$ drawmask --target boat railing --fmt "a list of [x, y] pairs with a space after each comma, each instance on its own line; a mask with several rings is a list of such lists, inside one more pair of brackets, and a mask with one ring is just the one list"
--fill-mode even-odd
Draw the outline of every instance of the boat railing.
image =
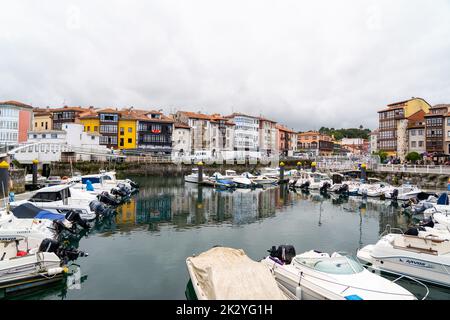
[[[421, 286], [425, 289], [425, 294], [421, 300], [425, 300], [427, 298], [429, 294], [429, 290], [428, 286], [419, 280], [413, 277], [409, 276], [399, 273], [378, 268], [372, 265], [368, 266], [369, 265], [363, 265], [367, 270], [373, 272], [374, 274], [375, 270], [381, 274], [381, 272], [393, 275], [398, 277], [391, 281], [396, 284], [399, 280], [404, 279], [410, 280], [416, 283]], [[357, 258], [360, 263], [363, 264], [358, 258]]]
[[380, 238], [388, 234], [395, 233], [400, 234], [404, 234], [403, 230], [399, 228], [392, 228], [390, 224], [387, 224], [384, 231], [381, 233]]
[[[322, 277], [318, 277], [311, 274], [304, 275], [306, 274], [301, 271], [298, 273], [285, 269], [282, 270], [285, 272], [297, 276], [301, 276], [298, 282], [298, 286], [301, 286], [302, 279], [305, 279], [305, 281], [311, 281], [306, 278], [311, 278], [319, 280], [325, 282], [341, 286], [346, 288], [341, 291], [341, 293], [349, 289], [353, 289], [370, 292], [383, 294], [387, 294], [399, 296], [410, 296], [403, 293], [395, 293], [379, 290], [370, 289], [349, 284], [347, 284]], [[399, 274], [396, 275], [402, 276], [399, 278], [408, 278], [413, 281], [416, 282], [426, 288], [426, 293], [423, 299], [421, 300], [425, 300], [427, 296], [428, 298], [429, 291], [428, 287], [417, 279], [407, 276]], [[274, 263], [272, 267], [270, 267], [272, 274], [274, 274], [274, 270], [277, 264], [274, 260]], [[322, 286], [315, 284], [325, 290], [330, 291]], [[410, 292], [411, 295], [415, 296]], [[364, 267], [362, 263], [360, 264]], [[401, 279], [396, 279], [397, 281]]]

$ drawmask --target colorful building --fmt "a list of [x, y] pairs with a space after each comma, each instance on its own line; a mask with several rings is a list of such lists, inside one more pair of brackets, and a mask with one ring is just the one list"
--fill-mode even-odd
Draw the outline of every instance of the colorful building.
[[62, 128], [62, 124], [65, 123], [72, 123], [77, 122], [75, 121], [79, 119], [80, 114], [81, 114], [89, 110], [89, 108], [75, 107], [64, 106], [63, 108], [50, 109], [52, 113], [52, 130], [61, 130]]
[[295, 150], [296, 151], [297, 149], [297, 142], [298, 138], [297, 136], [297, 132], [292, 129], [290, 129], [285, 126], [280, 124], [276, 124], [277, 134], [278, 147], [279, 155], [288, 156], [293, 156]]
[[431, 107], [430, 104], [421, 98], [413, 98], [411, 99], [390, 104], [385, 109], [378, 111], [379, 117], [378, 149], [387, 152], [389, 156], [396, 156], [403, 160], [407, 154], [408, 148], [408, 137], [407, 130], [409, 118], [421, 112], [428, 113]]
[[33, 111], [34, 118], [33, 123], [33, 131], [46, 131], [51, 130], [52, 126], [52, 113], [51, 109], [47, 107], [48, 108], [34, 108]]
[[449, 111], [449, 105], [441, 104], [434, 106], [430, 108], [429, 113], [425, 115], [425, 120], [426, 128], [425, 132], [426, 144], [426, 152], [430, 154], [440, 155], [445, 153], [444, 149], [445, 127], [445, 122], [447, 115]]
[[323, 134], [317, 131], [307, 131], [309, 132], [298, 133], [297, 138], [298, 138], [297, 149], [299, 152], [303, 152], [308, 153], [314, 156], [321, 155], [325, 156], [332, 155], [334, 151], [335, 147], [333, 142], [333, 138], [329, 135]]
[[3, 102], [0, 102], [0, 144], [16, 144], [26, 142], [28, 137], [28, 132], [32, 130], [33, 124], [33, 110], [32, 106], [16, 101], [7, 101]]

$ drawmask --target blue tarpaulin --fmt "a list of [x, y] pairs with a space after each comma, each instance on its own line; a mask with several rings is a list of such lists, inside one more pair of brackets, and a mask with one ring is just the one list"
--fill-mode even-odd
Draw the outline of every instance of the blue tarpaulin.
[[60, 214], [56, 214], [48, 211], [44, 211], [44, 210], [37, 214], [35, 218], [38, 219], [56, 220], [62, 220], [64, 219], [64, 215]]

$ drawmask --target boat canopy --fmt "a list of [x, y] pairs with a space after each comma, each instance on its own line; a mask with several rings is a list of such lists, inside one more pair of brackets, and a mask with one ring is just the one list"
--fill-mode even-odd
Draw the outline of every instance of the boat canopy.
[[56, 220], [60, 220], [64, 219], [64, 216], [60, 214], [55, 214], [51, 212], [41, 209], [35, 206], [30, 203], [25, 203], [21, 205], [16, 207], [12, 210], [12, 211], [15, 217], [21, 219], [41, 219]]
[[[283, 300], [287, 299], [276, 283], [268, 268], [259, 262], [254, 261], [249, 258], [242, 249], [237, 249], [222, 247], [215, 247], [195, 257], [189, 257], [186, 262], [190, 271], [192, 283], [198, 283], [198, 286], [205, 299], [222, 300]], [[194, 282], [193, 276], [196, 278]]]

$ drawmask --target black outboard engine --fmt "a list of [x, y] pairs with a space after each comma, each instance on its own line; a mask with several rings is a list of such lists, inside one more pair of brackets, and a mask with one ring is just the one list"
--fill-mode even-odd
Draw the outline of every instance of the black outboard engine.
[[320, 189], [320, 193], [327, 193], [328, 189], [331, 187], [330, 183], [326, 182], [325, 182]]
[[281, 261], [287, 264], [290, 264], [292, 260], [296, 255], [295, 249], [294, 246], [290, 245], [281, 245], [276, 248], [276, 246], [272, 246], [272, 248], [267, 252], [269, 252], [271, 257], [276, 258], [277, 258]]
[[300, 186], [301, 189], [309, 189], [310, 183], [311, 182], [307, 181], [302, 184]]
[[107, 205], [114, 206], [116, 206], [120, 204], [120, 201], [117, 200], [116, 197], [115, 197], [107, 192], [108, 191], [103, 191], [102, 193], [97, 195], [97, 199], [101, 202]]
[[343, 184], [337, 191], [338, 194], [348, 194], [349, 190], [349, 186], [347, 184]]
[[131, 187], [135, 189], [139, 189], [139, 185], [133, 181], [129, 179], [125, 180], [129, 183]]
[[[116, 196], [125, 197], [128, 195], [127, 191], [119, 187], [119, 184], [118, 186], [111, 189], [111, 194]], [[124, 185], [121, 186], [125, 187]]]
[[392, 193], [391, 192], [391, 197], [393, 200], [397, 200], [398, 199], [398, 195], [399, 193], [398, 189], [394, 189]]
[[111, 211], [109, 208], [107, 208], [105, 204], [100, 202], [101, 201], [94, 200], [89, 203], [90, 210], [96, 212], [97, 216], [108, 216]]
[[59, 258], [64, 260], [64, 262], [75, 260], [79, 257], [89, 256], [88, 255], [88, 254], [84, 252], [77, 249], [71, 249], [62, 247], [59, 242], [53, 239], [45, 238], [41, 243], [39, 247], [39, 252], [52, 252], [56, 254]]
[[75, 210], [71, 210], [66, 214], [65, 218], [69, 221], [76, 224], [80, 225], [81, 227], [85, 229], [89, 229], [90, 228], [86, 220], [81, 218], [80, 214], [76, 211]]
[[52, 252], [57, 254], [60, 246], [59, 242], [53, 239], [45, 238], [41, 243], [38, 250], [40, 252]]
[[433, 220], [431, 219], [433, 218], [428, 218], [430, 219], [427, 219], [423, 221], [418, 225], [423, 228], [428, 227], [433, 228], [435, 224]]

